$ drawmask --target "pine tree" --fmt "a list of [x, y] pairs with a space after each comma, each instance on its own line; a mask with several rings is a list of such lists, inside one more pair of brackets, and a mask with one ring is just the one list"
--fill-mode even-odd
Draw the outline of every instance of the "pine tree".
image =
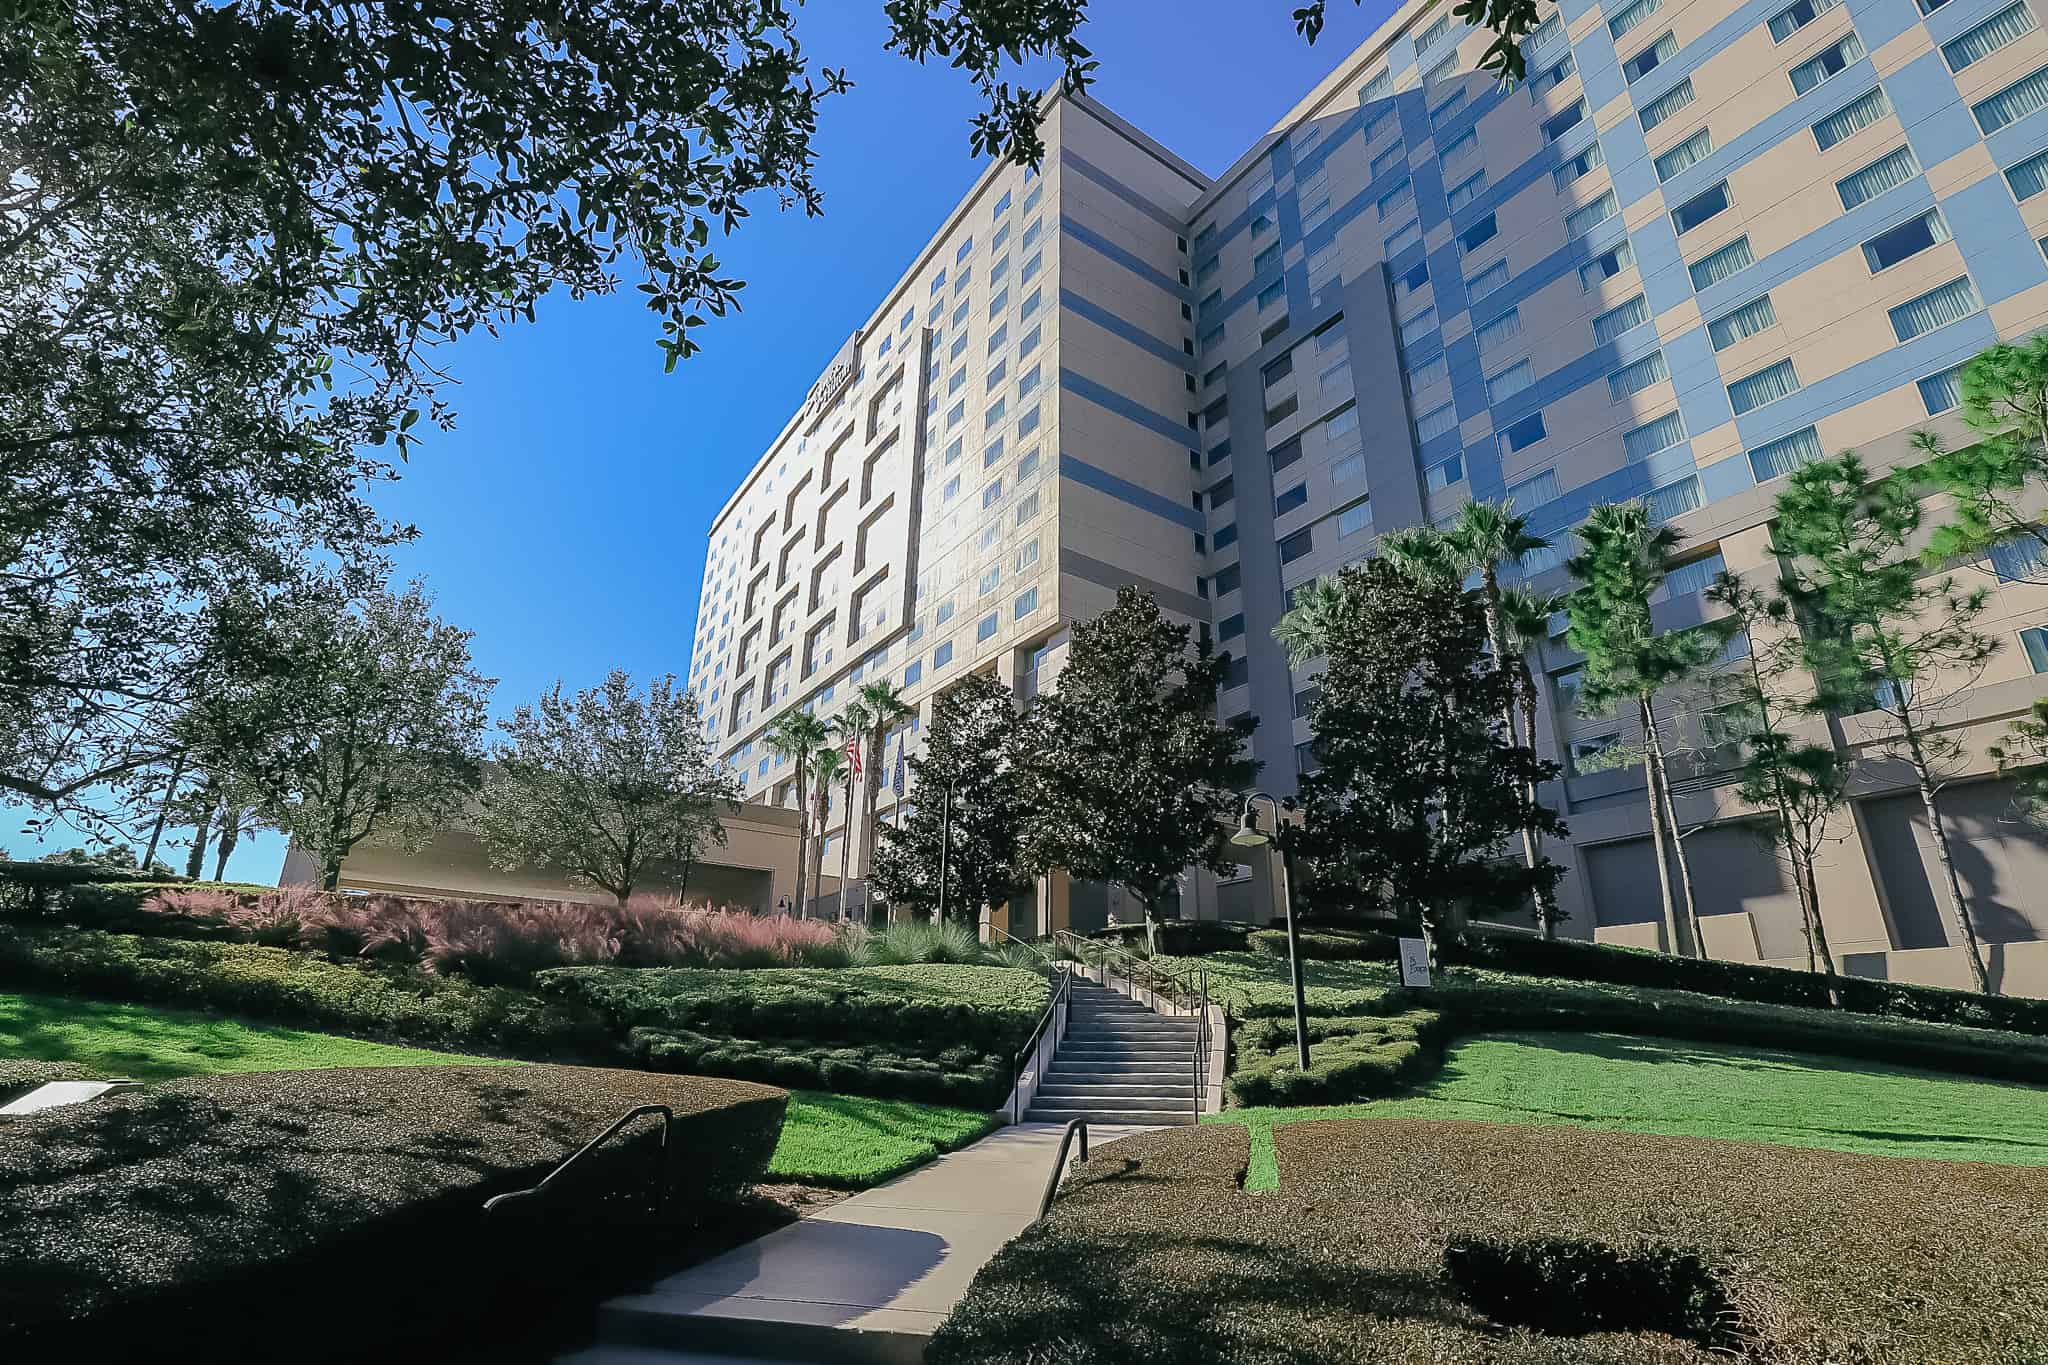
[[907, 760], [917, 798], [914, 809], [900, 827], [883, 830], [871, 877], [890, 902], [934, 914], [942, 904], [952, 916], [977, 925], [982, 913], [1004, 903], [1027, 879], [1017, 871], [1022, 814], [1020, 773], [1012, 758], [1021, 722], [1009, 688], [990, 674], [964, 677], [935, 700], [922, 751]]

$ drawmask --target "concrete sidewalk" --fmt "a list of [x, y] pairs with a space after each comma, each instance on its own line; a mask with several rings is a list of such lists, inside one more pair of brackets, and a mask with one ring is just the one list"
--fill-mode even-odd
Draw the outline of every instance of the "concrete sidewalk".
[[[1003, 1245], [1034, 1221], [1063, 1129], [1055, 1124], [1017, 1124], [873, 1190], [857, 1195], [600, 1309], [597, 1346], [565, 1358], [564, 1365], [691, 1357], [650, 1356], [645, 1348], [791, 1361], [914, 1362], [976, 1273]], [[1091, 1150], [1141, 1129], [1090, 1125]]]

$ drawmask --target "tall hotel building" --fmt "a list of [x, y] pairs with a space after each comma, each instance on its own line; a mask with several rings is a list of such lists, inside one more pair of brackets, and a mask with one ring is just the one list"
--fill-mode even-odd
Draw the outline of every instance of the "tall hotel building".
[[[793, 704], [829, 714], [865, 679], [886, 676], [921, 706], [963, 673], [992, 670], [1024, 696], [1056, 684], [1067, 628], [1136, 583], [1235, 655], [1224, 713], [1255, 712], [1262, 788], [1287, 793], [1310, 756], [1305, 716], [1316, 666], [1295, 672], [1270, 636], [1295, 587], [1369, 554], [1386, 531], [1450, 518], [1465, 500], [1510, 498], [1555, 545], [1523, 570], [1535, 587], [1563, 589], [1570, 530], [1596, 504], [1639, 497], [1685, 534], [1688, 557], [1655, 607], [1673, 627], [1703, 618], [1701, 590], [1722, 567], [1769, 577], [1768, 518], [1783, 475], [1816, 455], [1854, 448], [1878, 469], [1905, 461], [1915, 428], [1958, 435], [1956, 368], [1991, 341], [2033, 333], [2048, 313], [2048, 38], [2028, 0], [1567, 0], [1526, 43], [1528, 81], [1509, 91], [1475, 69], [1491, 34], [1466, 28], [1438, 1], [1407, 4], [1220, 177], [1213, 180], [1086, 96], [1049, 100], [1042, 172], [991, 166], [845, 348], [712, 524], [692, 679], [753, 799], [788, 803], [792, 774], [761, 743], [764, 725]], [[2014, 820], [1983, 743], [2048, 688], [2048, 592], [1997, 555], [1954, 570], [1994, 589], [1989, 627], [2007, 643], [1952, 718], [1973, 756], [1943, 795], [1978, 928], [2008, 989], [2048, 993], [2048, 845]], [[1935, 866], [1918, 798], [1892, 767], [1873, 762], [1820, 872], [1830, 934], [1849, 971], [1952, 984], [1969, 979], [1930, 876]], [[1571, 825], [1562, 898], [1573, 934], [1656, 945], [1661, 918], [1640, 772], [1586, 762], [1605, 745], [1631, 739], [1625, 720], [1579, 718], [1562, 629], [1541, 651], [1550, 701], [1540, 746], [1566, 768], [1548, 795]], [[1704, 748], [1677, 809], [1715, 956], [1805, 963], [1792, 886], [1746, 824], [1729, 775]], [[1053, 882], [1012, 910], [1013, 927], [1089, 926], [1114, 907], [1103, 889]], [[1190, 880], [1184, 913], [1253, 913], [1265, 902], [1263, 875]], [[1844, 716], [1820, 730], [1851, 749], [1878, 733], [1878, 714]], [[836, 873], [846, 812], [834, 808], [826, 871]]]

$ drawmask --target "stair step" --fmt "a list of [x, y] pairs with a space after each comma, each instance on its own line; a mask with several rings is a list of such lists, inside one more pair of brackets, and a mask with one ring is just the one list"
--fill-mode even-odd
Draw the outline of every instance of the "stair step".
[[1123, 1125], [1166, 1126], [1193, 1125], [1197, 1118], [1190, 1109], [1140, 1111], [1136, 1110], [1103, 1111], [1097, 1110], [1043, 1109], [1035, 1106], [1024, 1114], [1028, 1122], [1066, 1123], [1075, 1118], [1084, 1118], [1096, 1123]]
[[1049, 1080], [1040, 1086], [1034, 1094], [1034, 1103], [1062, 1100], [1088, 1101], [1098, 1099], [1140, 1099], [1155, 1100], [1190, 1099], [1193, 1084], [1174, 1085], [1168, 1084], [1092, 1085], [1055, 1083]]
[[1191, 1050], [1185, 1047], [1144, 1044], [1123, 1044], [1117, 1045], [1082, 1044], [1078, 1045], [1063, 1045], [1059, 1050], [1059, 1055], [1075, 1059], [1098, 1058], [1109, 1060], [1142, 1059], [1191, 1060]]
[[1192, 1078], [1195, 1070], [1191, 1062], [1177, 1066], [1165, 1065], [1121, 1064], [1095, 1065], [1055, 1062], [1047, 1071], [1048, 1078], [1099, 1078], [1105, 1080], [1122, 1080], [1143, 1081], [1157, 1078], [1161, 1083]]

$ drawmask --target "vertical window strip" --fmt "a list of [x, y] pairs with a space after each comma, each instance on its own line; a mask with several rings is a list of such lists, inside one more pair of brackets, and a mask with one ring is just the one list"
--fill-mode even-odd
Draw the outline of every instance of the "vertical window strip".
[[1676, 175], [1701, 161], [1713, 151], [1713, 145], [1710, 130], [1701, 128], [1676, 146], [1656, 158], [1654, 164], [1660, 182], [1668, 181]]
[[1592, 326], [1596, 343], [1605, 344], [1614, 340], [1628, 331], [1649, 321], [1651, 312], [1644, 295], [1638, 294], [1617, 307], [1594, 318]]
[[1972, 107], [1972, 112], [1982, 131], [1987, 135], [2020, 119], [2048, 105], [2048, 66], [2022, 78]]
[[1639, 109], [1639, 122], [1646, 133], [1694, 102], [1695, 95], [1693, 86], [1689, 76], [1666, 92]]
[[1770, 296], [1765, 294], [1710, 322], [1708, 329], [1712, 349], [1719, 351], [1775, 325], [1777, 321]]
[[1813, 125], [1811, 131], [1819, 150], [1826, 151], [1855, 133], [1887, 116], [1892, 111], [1888, 98], [1881, 86], [1872, 89]]
[[1727, 391], [1734, 413], [1740, 415], [1798, 391], [1801, 387], [1791, 360], [1788, 358], [1727, 385]]
[[1670, 449], [1687, 438], [1681, 413], [1674, 411], [1625, 433], [1623, 437], [1624, 452], [1629, 463], [1639, 462], [1666, 449]]
[[1902, 145], [1877, 160], [1838, 181], [1836, 187], [1844, 210], [1850, 210], [1912, 180], [1919, 172], [1919, 167], [1910, 146]]
[[1897, 339], [1902, 343], [1980, 311], [1982, 305], [1972, 282], [1966, 274], [1889, 310], [1889, 317]]
[[1749, 451], [1754, 477], [1759, 484], [1782, 476], [1801, 466], [1822, 458], [1823, 450], [1814, 427], [1809, 427]]
[[1959, 72], [2033, 31], [2039, 26], [2027, 0], [2019, 0], [1941, 47], [1943, 56], [1952, 72]]

